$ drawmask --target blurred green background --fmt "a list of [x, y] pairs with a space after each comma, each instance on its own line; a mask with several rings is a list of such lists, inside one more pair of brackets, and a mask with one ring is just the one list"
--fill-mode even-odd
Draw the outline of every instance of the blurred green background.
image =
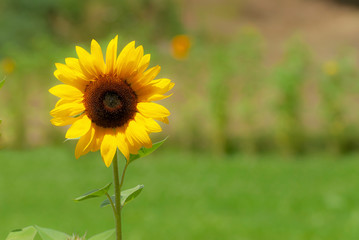
[[[76, 57], [75, 46], [80, 45], [89, 51], [91, 38], [97, 39], [104, 50], [110, 38], [119, 34], [119, 50], [133, 40], [151, 54], [151, 66], [160, 65], [162, 70], [159, 76], [172, 79], [176, 84], [172, 97], [160, 102], [171, 110], [170, 125], [163, 126], [164, 132], [151, 136], [154, 141], [170, 136], [166, 144], [151, 156], [131, 166], [125, 188], [144, 183], [145, 188], [140, 197], [126, 207], [124, 214], [125, 239], [258, 239], [357, 239], [359, 235], [359, 196], [357, 192], [359, 181], [359, 116], [356, 112], [359, 93], [358, 44], [357, 23], [359, 19], [359, 10], [354, 1], [256, 0], [183, 0], [140, 0], [136, 1], [96, 0], [1, 0], [0, 5], [0, 79], [7, 78], [0, 92], [0, 218], [0, 239], [4, 239], [10, 230], [36, 224], [45, 227], [83, 234], [87, 231], [89, 236], [113, 227], [111, 210], [98, 208], [100, 199], [78, 204], [71, 201], [74, 197], [94, 187], [101, 187], [111, 180], [111, 169], [106, 169], [98, 153], [91, 153], [75, 162], [74, 153], [75, 142], [63, 142], [66, 129], [51, 126], [49, 113], [57, 99], [48, 93], [49, 88], [59, 83], [53, 75], [55, 61], [63, 63], [66, 57]], [[185, 34], [190, 40], [187, 57], [182, 58], [174, 55], [173, 37]]]

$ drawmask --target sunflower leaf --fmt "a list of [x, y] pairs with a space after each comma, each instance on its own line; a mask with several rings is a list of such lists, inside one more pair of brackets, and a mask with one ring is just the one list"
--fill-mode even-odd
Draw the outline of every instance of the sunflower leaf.
[[141, 185], [137, 185], [136, 187], [122, 191], [121, 192], [121, 205], [122, 207], [127, 204], [127, 203], [131, 201], [139, 195], [144, 187], [144, 186], [142, 183]]
[[80, 201], [92, 198], [99, 197], [105, 195], [108, 191], [112, 183], [110, 183], [105, 186], [99, 189], [95, 189], [88, 192], [82, 195], [81, 196], [74, 199], [76, 201]]
[[129, 163], [133, 162], [133, 161], [138, 159], [142, 157], [144, 157], [150, 154], [160, 147], [167, 139], [169, 137], [166, 137], [166, 138], [158, 142], [153, 144], [151, 148], [146, 148], [142, 147], [138, 152], [138, 154], [130, 154]]
[[37, 232], [37, 231], [34, 227], [30, 226], [22, 229], [17, 229], [10, 232], [6, 239], [7, 240], [32, 240], [34, 239]]
[[115, 231], [115, 229], [111, 229], [113, 230], [109, 230], [91, 237], [89, 240], [107, 240], [112, 238], [110, 237], [114, 237]]
[[[127, 203], [131, 201], [139, 195], [144, 187], [144, 185], [140, 184], [142, 185], [137, 185], [136, 187], [122, 191], [121, 192], [121, 207], [125, 206]], [[99, 206], [104, 207], [110, 204], [109, 200], [107, 199], [105, 199], [101, 204], [101, 205]], [[115, 202], [115, 195], [111, 196], [112, 201]]]
[[50, 229], [44, 228], [37, 226], [35, 226], [40, 236], [41, 236], [42, 240], [67, 240], [71, 237], [65, 233]]

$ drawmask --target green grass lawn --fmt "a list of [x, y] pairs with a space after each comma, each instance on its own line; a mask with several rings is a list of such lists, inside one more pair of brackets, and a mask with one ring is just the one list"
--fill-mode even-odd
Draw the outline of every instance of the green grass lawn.
[[[209, 155], [170, 151], [164, 147], [151, 156], [137, 161], [130, 165], [124, 188], [129, 188], [142, 183], [146, 186], [138, 198], [126, 206], [123, 213], [124, 225], [124, 240], [165, 239], [246, 240], [296, 240], [335, 240], [357, 240], [359, 236], [359, 155], [341, 158], [312, 156], [289, 160], [276, 156], [249, 157], [238, 155], [219, 159]], [[94, 188], [101, 187], [112, 180], [112, 168], [107, 169], [100, 159], [98, 153], [92, 153], [75, 161], [72, 148], [53, 147], [24, 151], [0, 150], [0, 239], [4, 239], [9, 231], [30, 225], [34, 225], [61, 230], [65, 232], [92, 235], [114, 227], [112, 213], [109, 207], [101, 209], [99, 205], [103, 199], [92, 199], [84, 202], [76, 203], [72, 199]]]

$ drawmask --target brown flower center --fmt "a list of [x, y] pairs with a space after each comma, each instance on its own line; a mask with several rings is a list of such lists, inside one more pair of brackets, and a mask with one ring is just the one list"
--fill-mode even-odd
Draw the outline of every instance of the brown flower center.
[[87, 116], [98, 126], [106, 128], [114, 128], [122, 126], [134, 117], [137, 110], [137, 96], [130, 86], [124, 81], [111, 76], [105, 75], [96, 80], [97, 81], [90, 82], [85, 91], [84, 96], [84, 103]]
[[106, 92], [104, 96], [103, 103], [104, 107], [108, 109], [109, 110], [115, 110], [116, 108], [120, 108], [122, 107], [122, 103], [117, 93], [113, 92]]

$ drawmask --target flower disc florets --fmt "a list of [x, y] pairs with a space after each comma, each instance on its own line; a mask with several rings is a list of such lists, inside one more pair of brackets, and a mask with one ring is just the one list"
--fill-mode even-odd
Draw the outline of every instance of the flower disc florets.
[[136, 112], [137, 98], [136, 94], [126, 82], [126, 81], [121, 80], [114, 77], [105, 75], [100, 77], [98, 80], [89, 83], [85, 90], [84, 99], [85, 110], [88, 117], [97, 125], [104, 128], [114, 128], [123, 126], [126, 123], [133, 118]]

